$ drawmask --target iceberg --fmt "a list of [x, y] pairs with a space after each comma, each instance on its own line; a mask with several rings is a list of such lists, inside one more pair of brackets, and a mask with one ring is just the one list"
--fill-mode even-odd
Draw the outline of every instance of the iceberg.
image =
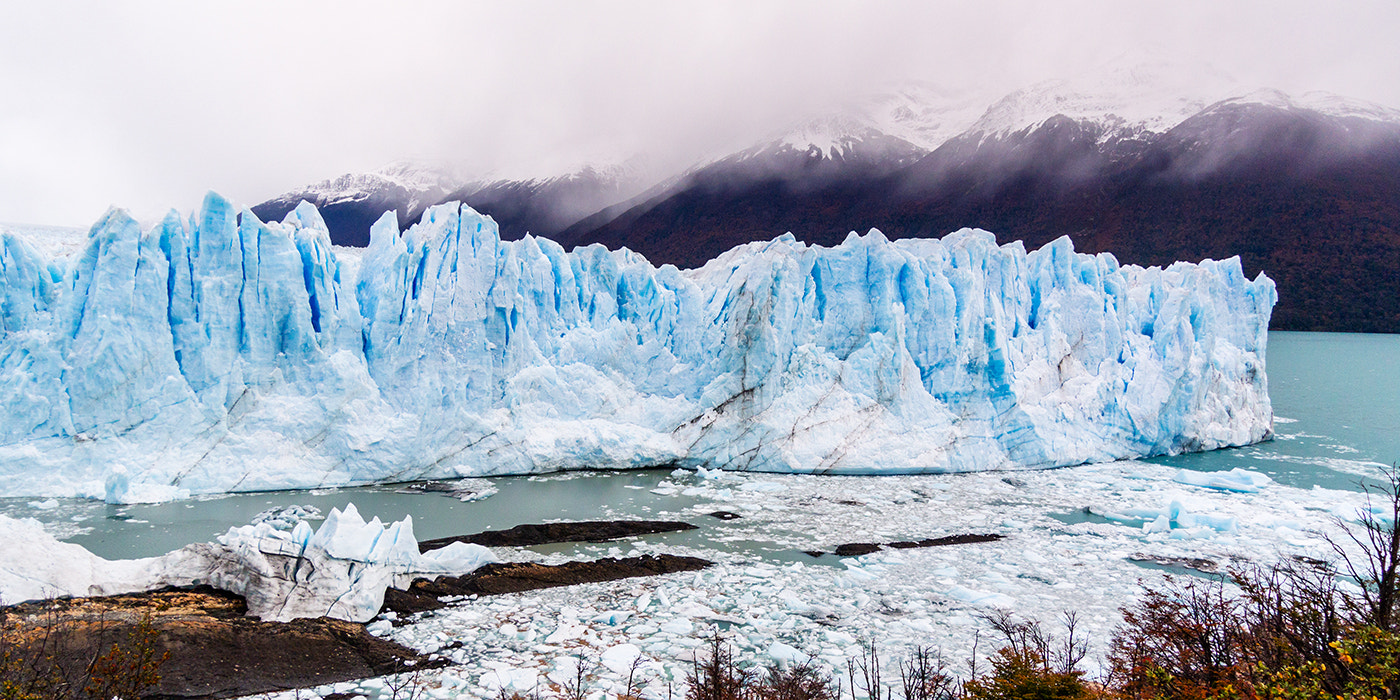
[[172, 214], [145, 231], [121, 209], [108, 212], [73, 259], [47, 259], [18, 234], [0, 236], [0, 494], [26, 497], [83, 496], [118, 502], [163, 500], [205, 493], [318, 487], [590, 468], [672, 467], [780, 472], [876, 474], [1043, 468], [1242, 445], [1272, 437], [1272, 415], [1265, 370], [1266, 332], [1276, 292], [1269, 278], [1245, 279], [1238, 259], [1146, 269], [1119, 264], [1111, 255], [1077, 254], [1066, 237], [1033, 252], [973, 229], [934, 239], [889, 241], [875, 229], [830, 248], [804, 245], [789, 235], [732, 249], [698, 270], [656, 267], [635, 253], [595, 245], [568, 251], [542, 237], [504, 242], [491, 219], [457, 203], [435, 206], [404, 232], [391, 211], [378, 221], [363, 252], [333, 248], [318, 211], [305, 202], [280, 222], [265, 223], [212, 192], [192, 217]]
[[1229, 471], [1215, 472], [1201, 472], [1184, 469], [1178, 470], [1172, 478], [1174, 482], [1217, 490], [1250, 493], [1257, 492], [1273, 483], [1273, 479], [1263, 473], [1239, 468], [1235, 468]]
[[59, 542], [34, 519], [15, 519], [0, 515], [0, 534], [9, 544], [0, 554], [0, 601], [7, 605], [29, 600], [68, 596], [95, 596], [144, 591], [162, 587], [206, 584], [244, 596], [250, 616], [273, 622], [325, 616], [366, 623], [379, 613], [387, 587], [407, 589], [414, 579], [448, 575], [460, 576], [498, 559], [484, 546], [455, 542], [443, 548], [420, 554], [410, 518], [385, 526], [376, 518], [366, 523], [351, 503], [342, 511], [335, 508], [315, 533], [304, 520], [282, 530], [267, 522], [233, 528], [212, 543], [193, 544], [158, 557], [129, 560], [106, 560], [75, 544]]

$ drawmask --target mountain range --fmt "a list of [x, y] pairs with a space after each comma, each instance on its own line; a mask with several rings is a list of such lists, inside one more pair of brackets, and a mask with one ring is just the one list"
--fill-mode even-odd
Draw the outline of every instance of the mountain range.
[[877, 228], [890, 238], [941, 236], [966, 226], [993, 231], [1001, 244], [1020, 239], [1031, 249], [1067, 235], [1081, 252], [1114, 254], [1120, 262], [1148, 266], [1238, 255], [1248, 276], [1264, 271], [1279, 284], [1272, 328], [1289, 330], [1400, 332], [1400, 112], [1319, 92], [1293, 96], [1272, 90], [1247, 91], [1206, 71], [1172, 82], [1174, 72], [1138, 66], [1089, 82], [1052, 81], [1000, 96], [945, 92], [926, 85], [902, 86], [844, 110], [804, 120], [742, 149], [660, 176], [625, 166], [589, 166], [533, 179], [479, 178], [464, 182], [403, 163], [372, 174], [344, 176], [280, 196], [253, 208], [263, 219], [279, 219], [304, 199], [318, 205], [338, 245], [366, 245], [370, 224], [392, 208], [405, 226], [433, 203], [458, 200], [494, 217], [507, 240], [530, 233], [555, 239], [567, 248], [595, 243], [635, 250], [654, 262], [695, 268], [733, 246], [790, 232], [805, 242], [833, 246], [852, 232]]

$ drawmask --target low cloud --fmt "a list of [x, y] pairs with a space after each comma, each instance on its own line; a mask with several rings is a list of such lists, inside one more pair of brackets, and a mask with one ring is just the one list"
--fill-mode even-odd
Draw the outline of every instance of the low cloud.
[[210, 187], [249, 205], [304, 183], [409, 157], [448, 163], [465, 172], [527, 173], [614, 154], [644, 152], [676, 164], [745, 143], [806, 115], [842, 104], [884, 85], [914, 80], [956, 88], [1004, 93], [1040, 80], [1083, 74], [1142, 50], [1188, 64], [1207, 63], [1245, 83], [1297, 92], [1320, 89], [1400, 107], [1400, 46], [1387, 35], [1400, 21], [1400, 6], [1392, 2], [1027, 3], [1003, 2], [542, 3], [366, 2], [249, 3], [103, 2], [17, 3], [0, 11], [0, 215], [0, 221], [86, 225], [114, 202], [150, 218], [168, 207], [192, 208]]

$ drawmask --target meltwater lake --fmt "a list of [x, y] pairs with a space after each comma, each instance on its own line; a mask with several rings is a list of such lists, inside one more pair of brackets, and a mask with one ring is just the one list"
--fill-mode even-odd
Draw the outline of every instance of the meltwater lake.
[[[39, 519], [59, 536], [108, 559], [156, 556], [189, 543], [210, 541], [231, 527], [246, 524], [264, 510], [290, 506], [313, 506], [323, 512], [353, 502], [364, 516], [390, 521], [412, 515], [419, 540], [554, 520], [682, 518], [705, 526], [705, 531], [662, 535], [666, 544], [749, 552], [765, 559], [788, 560], [797, 550], [792, 547], [800, 526], [769, 543], [751, 527], [723, 536], [729, 524], [704, 516], [725, 506], [712, 497], [724, 490], [686, 488], [686, 476], [673, 476], [668, 469], [625, 472], [585, 472], [469, 480], [467, 485], [489, 496], [468, 503], [450, 495], [389, 486], [225, 495], [161, 504], [119, 506], [79, 499], [0, 499], [0, 513]], [[1275, 417], [1275, 440], [1242, 448], [1145, 460], [1152, 465], [1215, 472], [1239, 468], [1266, 473], [1281, 485], [1358, 491], [1362, 479], [1376, 476], [1380, 468], [1400, 460], [1400, 335], [1272, 332], [1269, 341], [1267, 367]], [[803, 477], [807, 487], [820, 494], [823, 479], [831, 479], [831, 491], [847, 492], [862, 479], [889, 480], [901, 477]], [[1056, 469], [1056, 481], [1075, 481], [1077, 468]], [[764, 475], [750, 475], [751, 483], [734, 486], [761, 492]], [[974, 475], [945, 475], [942, 483], [979, 478]], [[541, 553], [572, 551], [569, 544]], [[889, 536], [917, 536], [893, 530]]]

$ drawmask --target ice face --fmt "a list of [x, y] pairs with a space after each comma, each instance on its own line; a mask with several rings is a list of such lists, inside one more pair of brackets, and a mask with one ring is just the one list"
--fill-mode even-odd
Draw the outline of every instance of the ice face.
[[544, 238], [502, 243], [493, 221], [464, 206], [437, 205], [402, 235], [392, 212], [378, 222], [358, 266], [340, 264], [316, 208], [304, 203], [280, 223], [263, 223], [213, 193], [188, 221], [173, 214], [144, 233], [125, 212], [112, 211], [92, 229], [86, 250], [61, 266], [11, 234], [2, 240], [0, 318], [0, 491], [8, 495], [85, 495], [117, 501], [160, 500], [195, 493], [322, 486], [594, 467], [621, 468], [675, 464], [694, 468], [860, 474], [1049, 467], [1245, 444], [1271, 436], [1271, 413], [1264, 370], [1266, 331], [1276, 292], [1269, 279], [1245, 280], [1237, 259], [1146, 269], [1119, 265], [1112, 256], [1076, 254], [1067, 238], [1028, 254], [1018, 243], [999, 247], [990, 233], [966, 229], [939, 240], [888, 241], [877, 230], [830, 248], [804, 246], [789, 236], [736, 248], [697, 270], [655, 268], [637, 254], [592, 246], [568, 252]]
[[420, 555], [410, 518], [384, 526], [376, 517], [366, 523], [351, 503], [343, 511], [334, 509], [315, 533], [303, 519], [287, 530], [266, 522], [230, 529], [214, 543], [190, 545], [159, 557], [131, 560], [105, 560], [78, 545], [58, 542], [35, 521], [0, 516], [0, 536], [13, 543], [0, 552], [0, 599], [6, 604], [49, 597], [103, 595], [206, 583], [245, 597], [249, 616], [278, 621], [325, 616], [363, 622], [380, 612], [386, 587], [406, 588], [414, 578], [465, 574], [498, 559], [484, 546], [461, 543]]

